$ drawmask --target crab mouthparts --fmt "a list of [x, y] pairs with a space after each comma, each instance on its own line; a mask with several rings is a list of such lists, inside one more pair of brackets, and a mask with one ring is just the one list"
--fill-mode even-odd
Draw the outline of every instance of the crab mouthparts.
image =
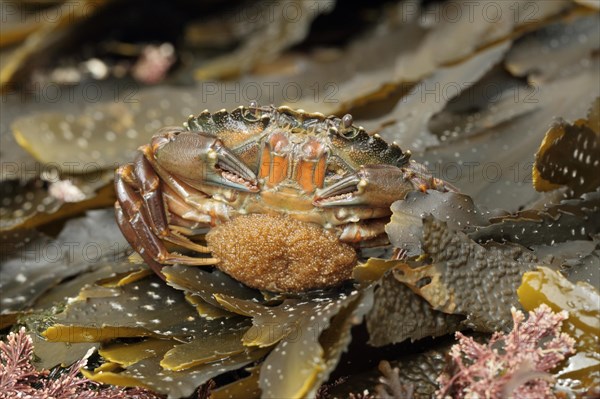
[[234, 173], [228, 171], [221, 168], [219, 168], [221, 173], [221, 176], [225, 179], [229, 181], [243, 185], [251, 191], [255, 191], [258, 190], [258, 186], [253, 182], [246, 180], [240, 176]]
[[337, 205], [347, 203], [354, 199], [356, 194], [360, 192], [359, 188], [362, 182], [358, 176], [354, 175], [342, 179], [331, 186], [322, 190], [317, 191], [317, 195], [313, 201], [314, 204], [318, 206]]
[[228, 151], [222, 148], [217, 150], [217, 162], [215, 166], [220, 173], [222, 178], [228, 181], [244, 186], [250, 191], [257, 191], [258, 189], [256, 177], [252, 171], [232, 154]]

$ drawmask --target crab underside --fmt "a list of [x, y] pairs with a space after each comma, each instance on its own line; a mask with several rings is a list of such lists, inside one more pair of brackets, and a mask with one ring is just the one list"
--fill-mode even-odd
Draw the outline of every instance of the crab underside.
[[[196, 266], [215, 265], [255, 288], [273, 291], [301, 291], [333, 285], [350, 277], [348, 271], [356, 261], [356, 256], [344, 256], [338, 273], [324, 273], [339, 277], [299, 284], [305, 277], [294, 266], [277, 273], [281, 278], [270, 279], [268, 284], [244, 277], [250, 273], [233, 273], [233, 269], [247, 267], [240, 259], [232, 270], [239, 247], [228, 240], [213, 240], [207, 247], [204, 235], [208, 229], [242, 217], [242, 221], [229, 228], [226, 235], [238, 232], [238, 236], [256, 244], [257, 248], [270, 248], [259, 241], [273, 240], [273, 232], [294, 229], [300, 232], [296, 240], [280, 243], [292, 249], [283, 258], [295, 252], [308, 252], [318, 261], [308, 262], [319, 275], [318, 263], [327, 264], [333, 253], [389, 244], [384, 229], [391, 214], [390, 205], [413, 190], [435, 189], [445, 191], [452, 188], [428, 174], [423, 166], [409, 159], [410, 153], [404, 152], [395, 144], [389, 145], [377, 135], [370, 136], [362, 128], [353, 126], [350, 114], [341, 118], [283, 108], [251, 106], [238, 108], [232, 112], [202, 113], [197, 117], [190, 117], [184, 128], [163, 128], [154, 136], [149, 144], [141, 147], [135, 160], [117, 169], [115, 185], [117, 195], [116, 214], [120, 228], [132, 246], [159, 275], [162, 265], [177, 264]], [[246, 215], [261, 214], [269, 217], [251, 219], [257, 235], [248, 234]], [[297, 264], [287, 259], [279, 259], [286, 265]], [[267, 256], [269, 263], [275, 264], [275, 258]], [[218, 253], [223, 260], [211, 255]], [[268, 267], [260, 272], [269, 273]]]

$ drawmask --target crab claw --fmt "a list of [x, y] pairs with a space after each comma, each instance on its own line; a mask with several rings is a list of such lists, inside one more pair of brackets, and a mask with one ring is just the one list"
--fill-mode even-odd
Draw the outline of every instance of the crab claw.
[[351, 205], [357, 206], [366, 205], [373, 207], [388, 207], [396, 200], [403, 199], [408, 192], [414, 189], [412, 184], [407, 181], [404, 170], [391, 165], [364, 165], [357, 172], [344, 178], [328, 187], [318, 190], [313, 201], [314, 205], [320, 207], [327, 207]]
[[156, 160], [168, 171], [188, 181], [216, 185], [248, 192], [258, 191], [256, 175], [233, 152], [226, 148], [219, 138], [196, 132], [172, 132], [154, 138], [152, 146]]

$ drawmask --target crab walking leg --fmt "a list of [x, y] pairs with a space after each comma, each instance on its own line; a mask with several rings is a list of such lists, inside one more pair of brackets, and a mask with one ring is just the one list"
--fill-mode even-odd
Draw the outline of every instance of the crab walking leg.
[[197, 210], [177, 194], [169, 185], [166, 184], [162, 186], [164, 199], [169, 221], [169, 226], [172, 230], [179, 231], [181, 227], [192, 230], [205, 229], [210, 228], [212, 220], [212, 215]]
[[412, 161], [404, 168], [405, 178], [406, 180], [411, 182], [415, 189], [419, 190], [424, 192], [428, 190], [435, 190], [443, 192], [460, 192], [458, 188], [449, 183], [430, 174], [426, 167], [422, 164]]
[[389, 222], [389, 218], [381, 218], [379, 219], [370, 220], [357, 223], [350, 223], [340, 226], [341, 230], [339, 237], [341, 241], [349, 243], [361, 243], [363, 242], [368, 245], [368, 241], [377, 239], [378, 246], [381, 243], [379, 239], [383, 236], [387, 240], [385, 233], [385, 225]]
[[140, 250], [138, 252], [143, 253], [147, 252], [154, 261], [161, 265], [178, 263], [199, 266], [216, 264], [220, 260], [213, 258], [196, 258], [183, 255], [170, 253], [151, 227], [153, 223], [144, 206], [144, 201], [141, 195], [134, 190], [131, 186], [127, 184], [125, 177], [133, 171], [131, 165], [126, 165], [117, 169], [117, 174], [115, 182], [115, 188], [122, 215], [119, 225], [126, 238], [131, 236], [130, 229], [132, 229], [139, 241]]
[[197, 244], [169, 229], [167, 218], [165, 211], [159, 176], [155, 173], [152, 167], [145, 157], [143, 153], [139, 153], [134, 162], [134, 172], [141, 189], [141, 193], [152, 222], [151, 226], [156, 235], [160, 238], [182, 247], [202, 253], [209, 253], [210, 251], [207, 247]]
[[146, 251], [144, 246], [142, 243], [142, 239], [132, 227], [130, 221], [126, 218], [122, 209], [118, 201], [115, 203], [115, 214], [118, 225], [122, 233], [133, 248], [142, 258], [151, 269], [165, 281], [164, 275], [160, 272], [162, 265], [154, 260], [154, 258]]

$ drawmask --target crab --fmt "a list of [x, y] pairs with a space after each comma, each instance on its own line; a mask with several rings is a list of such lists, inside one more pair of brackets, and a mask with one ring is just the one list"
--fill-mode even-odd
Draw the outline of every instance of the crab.
[[433, 189], [444, 191], [453, 189], [442, 181], [429, 175], [424, 166], [410, 160], [410, 152], [404, 151], [396, 144], [387, 144], [378, 134], [370, 135], [361, 127], [354, 126], [351, 114], [341, 118], [284, 107], [262, 107], [252, 104], [248, 107], [241, 106], [230, 113], [224, 110], [211, 114], [206, 110], [196, 117], [191, 116], [182, 128], [170, 127], [161, 129], [148, 144], [141, 147], [135, 160], [118, 168], [115, 180], [117, 221], [124, 236], [150, 267], [160, 275], [163, 265], [179, 264], [199, 266], [218, 265], [220, 260], [210, 255], [211, 249], [198, 240], [207, 230], [248, 214], [283, 215], [301, 222], [314, 224], [356, 250], [389, 244], [384, 228], [390, 219], [392, 202], [403, 199], [409, 191]]

